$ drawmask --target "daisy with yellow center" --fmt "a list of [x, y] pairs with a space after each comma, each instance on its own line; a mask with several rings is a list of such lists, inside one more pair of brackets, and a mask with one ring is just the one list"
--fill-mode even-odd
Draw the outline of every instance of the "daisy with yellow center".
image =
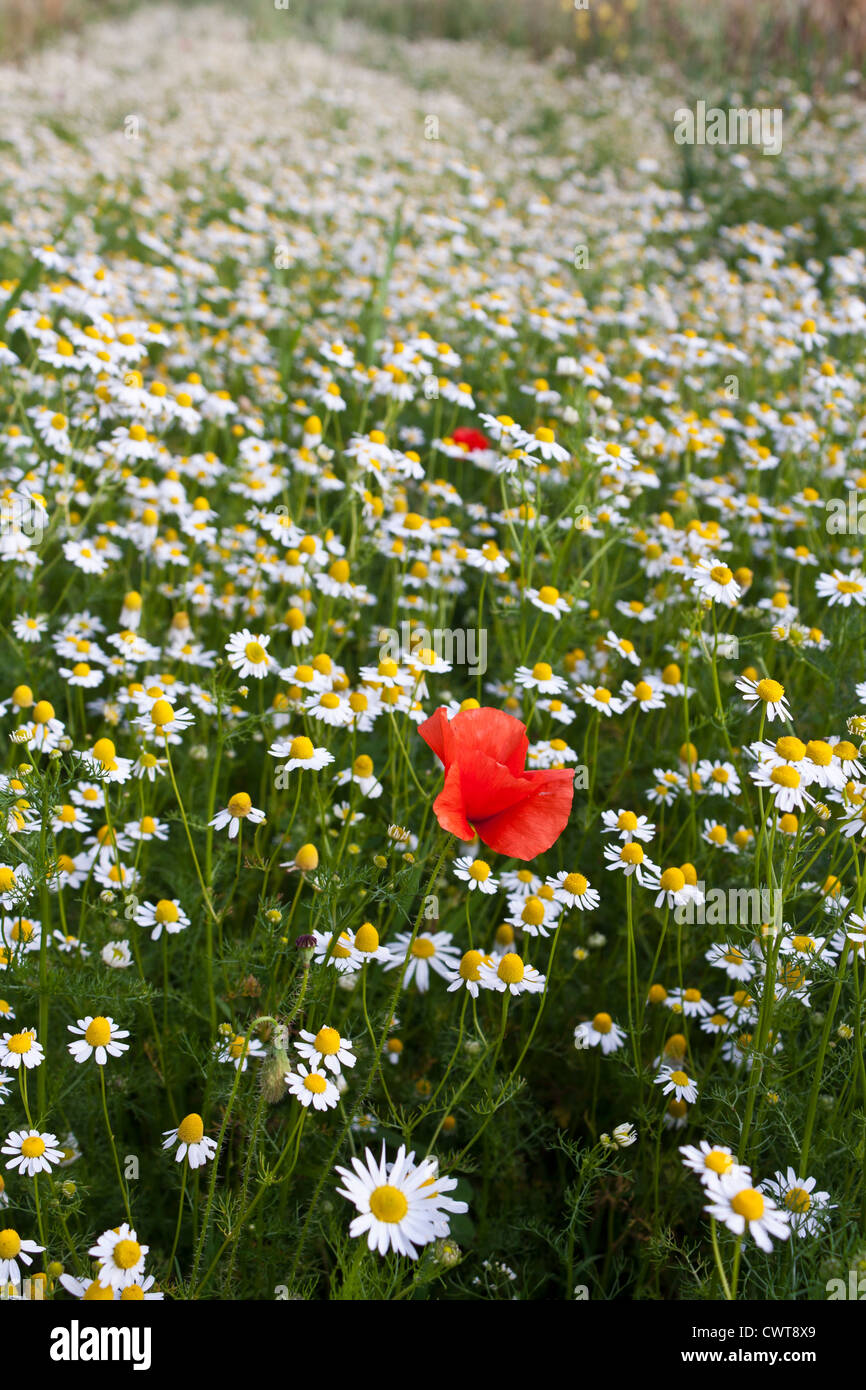
[[852, 604], [862, 606], [866, 601], [866, 574], [857, 568], [847, 575], [835, 569], [830, 573], [821, 573], [816, 580], [816, 593], [819, 597], [827, 599], [830, 607], [837, 605], [848, 608]]
[[749, 1235], [764, 1252], [772, 1252], [773, 1239], [782, 1240], [789, 1238], [791, 1229], [788, 1211], [778, 1207], [772, 1197], [751, 1185], [751, 1177], [747, 1168], [736, 1167], [705, 1184], [705, 1191], [710, 1200], [704, 1209], [707, 1214], [724, 1225], [737, 1236]]
[[623, 842], [633, 841], [652, 842], [657, 828], [645, 815], [638, 815], [629, 810], [607, 810], [602, 813], [603, 827], [602, 834], [614, 834]]
[[791, 712], [786, 700], [784, 686], [778, 682], [769, 678], [759, 678], [748, 674], [740, 677], [736, 682], [736, 689], [744, 695], [748, 709], [752, 711], [760, 705], [767, 719], [772, 722], [776, 719], [790, 722]]
[[[344, 1067], [351, 1068], [355, 1066], [357, 1059], [353, 1051], [351, 1039], [343, 1038], [336, 1028], [325, 1025], [316, 1033], [300, 1030], [300, 1040], [295, 1040], [294, 1047], [313, 1069], [319, 1070], [323, 1067], [335, 1075], [339, 1075]], [[356, 946], [360, 951], [363, 947], [358, 945], [358, 939], [363, 931], [363, 926], [356, 935]], [[378, 949], [378, 933], [376, 937]]]
[[227, 805], [218, 812], [208, 824], [218, 830], [223, 830], [227, 825], [229, 839], [236, 839], [243, 823], [247, 820], [254, 825], [262, 823], [265, 819], [265, 812], [253, 806], [249, 795], [245, 792], [238, 792], [231, 797]]
[[632, 641], [627, 638], [620, 638], [612, 629], [607, 631], [604, 641], [604, 646], [623, 658], [632, 665], [636, 667], [640, 665], [640, 657]]
[[224, 1025], [226, 1032], [225, 1040], [217, 1047], [217, 1060], [224, 1063], [231, 1063], [237, 1071], [246, 1072], [250, 1060], [260, 1060], [267, 1055], [267, 1050], [259, 1038], [253, 1035], [247, 1036], [245, 1032], [234, 1033], [228, 1025]]
[[22, 1067], [28, 1070], [38, 1067], [44, 1060], [44, 1052], [37, 1040], [35, 1028], [14, 1033], [4, 1033], [0, 1038], [0, 1067], [9, 1067], [17, 1071]]
[[271, 756], [286, 760], [277, 771], [275, 779], [275, 786], [284, 789], [289, 783], [285, 780], [292, 771], [317, 771], [334, 761], [333, 755], [325, 748], [317, 748], [308, 736], [302, 735], [291, 738], [280, 739], [273, 743], [268, 751]]
[[707, 1140], [701, 1140], [698, 1146], [681, 1146], [679, 1151], [683, 1156], [684, 1165], [698, 1176], [705, 1185], [711, 1185], [724, 1175], [739, 1173], [748, 1181], [748, 1170], [740, 1166], [729, 1148], [719, 1145], [711, 1145]]
[[164, 929], [168, 935], [176, 934], [190, 926], [190, 920], [182, 908], [178, 900], [159, 899], [156, 903], [148, 901], [138, 907], [133, 918], [139, 926], [151, 928], [151, 940], [158, 940]]
[[563, 870], [556, 875], [546, 879], [546, 885], [553, 889], [556, 899], [563, 907], [578, 908], [583, 911], [591, 911], [598, 907], [600, 900], [600, 894], [594, 890], [585, 875], [579, 872]]
[[164, 1131], [165, 1139], [163, 1145], [164, 1150], [170, 1149], [174, 1144], [178, 1145], [175, 1157], [176, 1162], [182, 1162], [186, 1158], [190, 1168], [195, 1169], [203, 1166], [216, 1155], [217, 1145], [215, 1140], [204, 1135], [204, 1125], [201, 1116], [196, 1113], [189, 1113], [175, 1129]]
[[425, 993], [430, 987], [431, 971], [450, 982], [457, 967], [459, 958], [450, 932], [439, 931], [435, 932], [419, 932], [412, 941], [411, 933], [399, 933], [391, 943], [392, 959], [384, 968], [389, 971], [398, 968], [408, 959], [403, 979], [403, 989], [407, 988], [414, 983], [420, 993]]
[[655, 1084], [663, 1085], [663, 1094], [673, 1093], [675, 1100], [692, 1104], [696, 1101], [698, 1093], [697, 1082], [690, 1078], [687, 1072], [682, 1067], [682, 1063], [676, 1065], [664, 1064], [655, 1078]]
[[483, 963], [492, 963], [492, 957], [486, 956], [480, 951], [476, 949], [470, 949], [464, 953], [460, 960], [459, 965], [448, 988], [448, 993], [465, 988], [473, 998], [477, 998], [480, 990], [480, 968]]
[[45, 1248], [30, 1240], [22, 1239], [18, 1231], [10, 1226], [0, 1230], [0, 1287], [8, 1284], [19, 1285], [22, 1281], [21, 1269], [18, 1263], [19, 1259], [26, 1266], [32, 1264], [32, 1255], [40, 1252]]
[[524, 993], [538, 993], [545, 989], [546, 978], [514, 952], [510, 950], [496, 959], [482, 961], [479, 967], [479, 980], [482, 987], [501, 993], [507, 993], [514, 997]]
[[340, 1096], [339, 1090], [323, 1071], [316, 1069], [309, 1069], [301, 1062], [296, 1073], [286, 1073], [285, 1080], [289, 1092], [306, 1108], [312, 1105], [314, 1109], [322, 1111], [333, 1108], [338, 1104]]
[[63, 1158], [62, 1150], [57, 1147], [57, 1136], [51, 1133], [41, 1133], [36, 1129], [12, 1131], [0, 1150], [2, 1154], [9, 1156], [9, 1160], [5, 1165], [7, 1169], [17, 1169], [21, 1175], [35, 1178], [38, 1173], [44, 1172], [50, 1173], [53, 1165], [59, 1164]]
[[525, 591], [525, 596], [535, 607], [557, 619], [571, 611], [571, 606], [568, 600], [553, 585], [544, 585], [537, 589], [530, 588]]
[[527, 690], [536, 691], [540, 694], [555, 696], [563, 694], [568, 688], [568, 683], [564, 678], [554, 674], [551, 666], [545, 662], [537, 662], [533, 667], [519, 666], [516, 671], [514, 678], [517, 684]]
[[616, 1051], [625, 1044], [627, 1033], [612, 1018], [608, 1013], [601, 1011], [590, 1020], [578, 1024], [574, 1031], [574, 1045], [579, 1050], [586, 1050], [593, 1047], [601, 1047], [603, 1055], [608, 1055]]
[[149, 1247], [138, 1242], [136, 1233], [126, 1221], [117, 1229], [104, 1232], [88, 1252], [99, 1264], [96, 1281], [105, 1288], [121, 1291], [132, 1283], [140, 1283], [144, 1272], [145, 1260]]
[[70, 1054], [77, 1063], [82, 1064], [93, 1056], [98, 1066], [105, 1066], [109, 1056], [118, 1057], [129, 1048], [129, 1044], [119, 1041], [129, 1036], [128, 1030], [120, 1030], [109, 1016], [87, 1016], [78, 1020], [76, 1025], [67, 1025], [69, 1031], [78, 1037], [67, 1046]]
[[195, 716], [186, 706], [176, 709], [170, 700], [161, 694], [154, 698], [147, 696], [139, 698], [139, 707], [144, 710], [140, 717], [132, 721], [143, 729], [144, 734], [176, 744], [182, 742], [178, 734], [195, 723]]
[[389, 1250], [412, 1259], [417, 1259], [419, 1248], [438, 1238], [444, 1238], [449, 1232], [448, 1212], [463, 1213], [468, 1205], [443, 1194], [456, 1185], [455, 1180], [439, 1178], [435, 1159], [428, 1157], [416, 1165], [414, 1152], [406, 1153], [405, 1146], [400, 1147], [393, 1163], [388, 1164], [384, 1144], [378, 1160], [367, 1147], [362, 1158], [352, 1158], [352, 1170], [337, 1166], [336, 1171], [344, 1182], [336, 1191], [353, 1203], [358, 1213], [348, 1229], [351, 1237], [366, 1236], [368, 1248], [384, 1256]]
[[738, 845], [729, 837], [727, 828], [720, 823], [710, 819], [705, 819], [701, 839], [715, 849], [731, 853], [738, 853]]
[[626, 877], [634, 876], [639, 885], [657, 891], [659, 886], [659, 870], [652, 860], [646, 855], [641, 844], [633, 840], [628, 840], [621, 845], [605, 845], [603, 852], [609, 871], [621, 871]]
[[238, 673], [241, 679], [253, 678], [262, 679], [269, 673], [275, 664], [267, 651], [271, 636], [264, 634], [254, 634], [247, 628], [231, 635], [225, 647], [230, 666]]
[[742, 591], [731, 569], [726, 565], [713, 562], [702, 557], [691, 571], [691, 576], [695, 590], [706, 601], [708, 607], [713, 603], [719, 603], [730, 608], [735, 607]]
[[499, 888], [499, 881], [493, 876], [489, 864], [480, 859], [473, 859], [468, 855], [455, 860], [453, 865], [455, 876], [466, 884], [469, 892], [477, 891], [487, 895], [495, 894]]
[[815, 1177], [799, 1177], [795, 1168], [789, 1166], [786, 1172], [777, 1171], [772, 1179], [768, 1179], [760, 1184], [759, 1189], [762, 1193], [770, 1195], [787, 1212], [792, 1232], [800, 1238], [818, 1235], [826, 1231], [830, 1211], [835, 1209], [836, 1205], [830, 1201], [830, 1194], [825, 1191], [816, 1191], [817, 1181]]

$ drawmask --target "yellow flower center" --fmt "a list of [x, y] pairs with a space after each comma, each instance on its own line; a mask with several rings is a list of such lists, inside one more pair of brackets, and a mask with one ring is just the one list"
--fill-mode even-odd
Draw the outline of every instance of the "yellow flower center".
[[93, 1280], [88, 1286], [83, 1295], [83, 1301], [114, 1301], [114, 1289], [110, 1286], [103, 1286], [97, 1280]]
[[134, 1267], [141, 1258], [141, 1247], [137, 1241], [130, 1239], [125, 1239], [118, 1242], [114, 1249], [113, 1256], [115, 1264], [120, 1268], [126, 1270]]
[[0, 1259], [13, 1259], [19, 1254], [21, 1247], [21, 1240], [17, 1232], [10, 1227], [0, 1231]]
[[313, 1094], [322, 1094], [327, 1088], [327, 1081], [325, 1077], [317, 1073], [311, 1073], [304, 1078], [304, 1087]]
[[773, 680], [765, 678], [758, 682], [756, 692], [761, 700], [767, 703], [778, 703], [784, 696], [784, 687], [779, 683]]
[[422, 937], [413, 942], [411, 950], [413, 955], [421, 959], [428, 959], [434, 955], [436, 949], [433, 941], [426, 937]]
[[469, 867], [469, 877], [478, 882], [484, 882], [490, 875], [491, 871], [489, 865], [483, 861], [479, 860], [475, 860]]
[[314, 748], [310, 739], [304, 736], [298, 736], [293, 739], [290, 748], [290, 758], [305, 761], [312, 759], [314, 754]]
[[777, 785], [782, 787], [794, 789], [800, 785], [801, 778], [796, 769], [787, 765], [783, 765], [774, 769], [771, 774], [771, 781]]
[[150, 715], [153, 724], [158, 727], [162, 727], [170, 723], [174, 718], [174, 710], [170, 702], [165, 699], [158, 699], [155, 703], [151, 710]]
[[317, 1052], [324, 1056], [336, 1055], [340, 1051], [341, 1039], [339, 1031], [324, 1025], [318, 1032], [314, 1041], [314, 1046]]
[[365, 922], [358, 930], [355, 939], [355, 946], [361, 952], [369, 954], [375, 953], [379, 947], [379, 934], [373, 923]]
[[44, 1154], [46, 1147], [45, 1143], [40, 1136], [27, 1137], [22, 1143], [21, 1148], [22, 1155], [27, 1158], [40, 1157]]
[[820, 740], [812, 740], [806, 746], [805, 753], [808, 759], [818, 766], [824, 767], [829, 765], [832, 759], [832, 750], [829, 744]]
[[499, 978], [508, 985], [521, 982], [524, 977], [525, 969], [522, 960], [514, 953], [506, 953], [501, 959], [497, 972]]
[[588, 887], [588, 881], [582, 873], [572, 872], [567, 875], [562, 886], [569, 893], [575, 896], [582, 896], [586, 891]]
[[111, 1026], [108, 1020], [102, 1016], [98, 1016], [92, 1019], [85, 1032], [85, 1041], [93, 1047], [105, 1047], [111, 1039]]
[[228, 804], [228, 809], [233, 818], [245, 818], [250, 812], [252, 808], [251, 797], [246, 793], [240, 792], [232, 796]]
[[396, 1187], [388, 1184], [375, 1188], [369, 1198], [370, 1210], [378, 1221], [389, 1224], [399, 1223], [405, 1217], [408, 1210], [408, 1202], [403, 1193]]
[[196, 1144], [201, 1141], [204, 1131], [202, 1117], [196, 1113], [189, 1113], [180, 1123], [177, 1130], [177, 1134], [180, 1141], [187, 1144]]
[[790, 1189], [785, 1198], [785, 1204], [788, 1209], [794, 1212], [803, 1213], [809, 1210], [811, 1206], [811, 1197], [803, 1188], [795, 1186]]
[[175, 903], [169, 900], [159, 900], [155, 909], [155, 917], [157, 922], [165, 924], [179, 921], [179, 911]]
[[544, 921], [545, 913], [544, 903], [536, 896], [530, 896], [527, 900], [522, 911], [521, 916], [522, 921], [527, 925], [538, 926]]
[[244, 650], [245, 656], [250, 663], [259, 664], [267, 660], [267, 655], [262, 645], [256, 641], [251, 641], [246, 644]]
[[463, 956], [460, 963], [459, 970], [460, 975], [464, 980], [477, 981], [479, 978], [479, 967], [483, 960], [482, 952], [473, 949], [466, 952]]
[[732, 1166], [734, 1161], [731, 1155], [722, 1153], [718, 1150], [713, 1150], [704, 1158], [704, 1167], [717, 1174], [722, 1174], [728, 1171]]
[[744, 1217], [747, 1222], [759, 1220], [763, 1216], [765, 1204], [762, 1194], [753, 1188], [745, 1188], [734, 1196], [731, 1204], [734, 1212]]

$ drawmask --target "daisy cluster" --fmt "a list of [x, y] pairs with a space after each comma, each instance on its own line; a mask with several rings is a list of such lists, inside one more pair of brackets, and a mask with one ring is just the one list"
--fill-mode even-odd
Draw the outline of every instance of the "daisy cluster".
[[[204, 27], [197, 16], [158, 8], [103, 27], [88, 54], [64, 39], [9, 74], [0, 162], [0, 595], [3, 654], [0, 707], [0, 1103], [9, 1107], [0, 1202], [20, 1204], [40, 1243], [0, 1229], [0, 1283], [44, 1250], [52, 1288], [89, 1297], [199, 1297], [277, 1268], [276, 1230], [292, 1239], [291, 1291], [327, 1284], [326, 1244], [350, 1290], [442, 1274], [464, 1257], [478, 1264], [457, 1294], [518, 1259], [490, 1214], [522, 1193], [542, 1223], [565, 1210], [562, 1172], [531, 1176], [541, 1134], [591, 1151], [596, 1204], [614, 1203], [609, 1169], [628, 1165], [635, 1190], [614, 1216], [636, 1287], [661, 1294], [636, 1232], [659, 1213], [679, 1238], [699, 1210], [697, 1195], [666, 1181], [684, 1130], [715, 1133], [729, 1146], [683, 1146], [713, 1218], [766, 1287], [772, 1242], [796, 1233], [814, 1252], [861, 1207], [852, 1130], [863, 1122], [866, 999], [866, 565], [858, 520], [866, 486], [866, 258], [836, 225], [743, 216], [757, 188], [797, 210], [826, 185], [858, 202], [866, 185], [866, 108], [850, 93], [815, 111], [793, 88], [784, 98], [799, 135], [776, 160], [706, 151], [698, 191], [684, 190], [665, 79], [580, 78], [503, 53], [493, 76], [461, 45], [440, 93], [441, 46], [399, 47], [405, 67], [377, 71], [356, 28], [340, 29], [330, 53], [307, 41], [255, 41], [238, 15]], [[346, 1236], [363, 1239], [386, 1274], [364, 1274], [345, 1255]], [[596, 1227], [587, 1219], [585, 1263], [613, 1279]], [[42, 1203], [64, 1163], [89, 1176]], [[139, 1183], [122, 1170], [127, 1149], [152, 1163]], [[127, 1216], [113, 1231], [91, 1191]], [[671, 1257], [668, 1289], [692, 1277]], [[334, 1192], [356, 1207], [350, 1224], [335, 1209]], [[383, 1132], [379, 1155], [355, 1140]], [[775, 1178], [752, 1186], [757, 1159]]]

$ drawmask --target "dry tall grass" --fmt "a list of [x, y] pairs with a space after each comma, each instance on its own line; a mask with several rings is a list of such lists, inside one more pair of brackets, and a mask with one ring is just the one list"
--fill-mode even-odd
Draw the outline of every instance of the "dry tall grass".
[[[361, 0], [289, 0], [288, 11], [298, 28], [318, 31], [345, 17], [403, 37], [484, 38], [526, 48], [537, 57], [564, 48], [583, 62], [602, 57], [627, 66], [650, 67], [658, 61], [672, 61], [697, 79], [707, 73], [757, 81], [769, 73], [786, 73], [801, 80], [822, 81], [834, 73], [865, 69], [866, 61], [866, 0]], [[0, 0], [0, 51], [5, 59], [15, 58], [59, 29], [80, 26], [85, 20], [133, 7], [139, 0]], [[274, 17], [274, 0], [221, 0], [226, 8], [260, 20]]]

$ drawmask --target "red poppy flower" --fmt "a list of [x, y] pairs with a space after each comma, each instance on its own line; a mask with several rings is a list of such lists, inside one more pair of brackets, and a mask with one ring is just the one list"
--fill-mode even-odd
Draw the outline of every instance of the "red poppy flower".
[[452, 438], [456, 444], [464, 444], [469, 452], [485, 450], [490, 448], [490, 441], [484, 433], [474, 428], [467, 426], [458, 426], [452, 433]]
[[570, 816], [573, 794], [573, 775], [568, 769], [525, 771], [528, 740], [524, 723], [503, 711], [487, 707], [460, 711], [450, 722], [442, 706], [417, 730], [445, 766], [445, 785], [433, 805], [440, 826], [465, 841], [477, 836], [495, 852], [526, 861], [551, 847], [562, 832]]

